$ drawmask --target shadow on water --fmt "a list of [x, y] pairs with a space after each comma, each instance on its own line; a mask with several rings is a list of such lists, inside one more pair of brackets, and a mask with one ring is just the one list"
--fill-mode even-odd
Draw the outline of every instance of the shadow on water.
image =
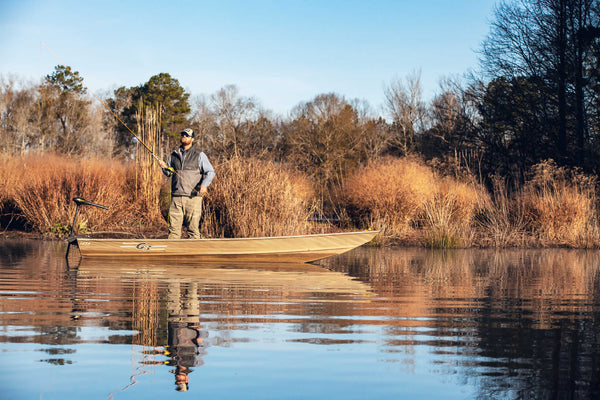
[[85, 336], [85, 327], [103, 327], [110, 333], [102, 342], [139, 346], [136, 372], [118, 392], [126, 390], [151, 368], [168, 368], [175, 390], [184, 391], [194, 387], [194, 370], [207, 366], [206, 356], [213, 347], [228, 348], [242, 340], [234, 334], [273, 324], [286, 324], [291, 331], [288, 343], [332, 346], [377, 344], [376, 363], [401, 363], [405, 373], [414, 374], [426, 351], [428, 365], [434, 375], [455, 376], [479, 398], [597, 398], [600, 394], [600, 327], [598, 323], [600, 304], [600, 253], [595, 251], [551, 250], [471, 250], [441, 251], [363, 248], [314, 264], [201, 264], [192, 262], [167, 265], [163, 262], [126, 263], [118, 260], [83, 262], [76, 268], [67, 267], [61, 248], [30, 242], [0, 244], [15, 255], [0, 258], [0, 320], [5, 329], [0, 334], [0, 345], [14, 343], [38, 343], [48, 358], [37, 360], [59, 366], [71, 364], [80, 344], [98, 340]]

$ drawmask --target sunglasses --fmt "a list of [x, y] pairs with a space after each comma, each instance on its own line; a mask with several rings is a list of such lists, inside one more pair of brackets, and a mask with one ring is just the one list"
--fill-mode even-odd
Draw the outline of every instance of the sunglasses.
[[182, 131], [181, 136], [190, 137], [191, 137], [193, 136], [187, 133], [183, 133]]

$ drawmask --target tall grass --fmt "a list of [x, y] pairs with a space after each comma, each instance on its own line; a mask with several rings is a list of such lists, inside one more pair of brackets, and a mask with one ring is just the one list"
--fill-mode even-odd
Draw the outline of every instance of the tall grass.
[[517, 246], [527, 246], [587, 248], [597, 248], [600, 244], [600, 229], [598, 223], [597, 185], [596, 178], [584, 174], [579, 171], [557, 166], [553, 161], [549, 160], [538, 164], [533, 167], [523, 185], [509, 193], [505, 183], [498, 178], [494, 184], [493, 206], [485, 210], [483, 221], [484, 237], [490, 241], [492, 246], [498, 247]]
[[410, 237], [416, 238], [423, 244], [434, 247], [461, 247], [470, 245], [472, 238], [471, 225], [478, 208], [487, 201], [488, 196], [482, 187], [469, 182], [463, 182], [447, 177], [441, 177], [417, 158], [411, 158], [391, 159], [373, 162], [347, 179], [343, 190], [350, 217], [360, 225], [368, 225], [383, 232], [384, 239], [405, 241]]
[[521, 202], [517, 201], [508, 192], [506, 181], [498, 177], [493, 177], [492, 187], [491, 203], [489, 207], [485, 207], [478, 218], [478, 224], [483, 230], [482, 241], [487, 245], [495, 247], [524, 246], [529, 242], [526, 232], [526, 227], [525, 216]]
[[109, 212], [92, 206], [81, 213], [78, 228], [84, 230], [117, 225], [127, 213], [130, 201], [123, 187], [126, 179], [126, 168], [118, 162], [108, 162], [96, 159], [78, 160], [50, 154], [38, 155], [34, 154], [5, 160], [4, 167], [0, 172], [0, 181], [4, 182], [4, 205], [9, 198], [17, 212], [21, 214], [29, 228], [40, 233], [54, 232], [58, 234], [67, 233], [75, 210], [75, 205], [72, 201], [72, 197], [82, 197], [93, 202], [110, 206]]
[[[166, 226], [162, 216], [152, 216], [148, 211], [157, 206], [160, 196], [152, 178], [144, 178], [140, 169], [149, 169], [139, 163], [126, 165], [112, 160], [100, 160], [96, 159], [78, 160], [49, 154], [2, 159], [0, 207], [10, 207], [26, 221], [25, 229], [60, 236], [68, 233], [75, 210], [72, 197], [82, 197], [93, 202], [110, 206], [108, 211], [93, 207], [85, 207], [81, 212], [75, 229], [81, 232], [107, 230], [136, 233], [142, 233], [143, 228], [164, 230]], [[310, 182], [305, 178], [272, 163], [257, 160], [235, 158], [217, 168], [218, 174], [205, 199], [203, 230], [208, 237], [244, 237], [301, 234], [315, 231], [308, 221], [308, 216], [313, 214], [313, 192]], [[159, 169], [152, 165], [154, 175], [164, 182]]]
[[217, 168], [217, 176], [210, 187], [208, 195], [205, 199], [205, 208], [202, 228], [208, 236], [219, 237], [250, 237], [305, 234], [312, 231], [307, 219], [313, 212], [313, 189], [308, 179], [273, 163], [254, 159], [233, 158]]
[[[560, 246], [578, 248], [596, 248], [600, 246], [596, 178], [558, 167], [552, 162], [541, 163], [533, 169], [525, 184], [510, 192], [502, 180], [497, 180], [491, 195], [472, 181], [441, 176], [415, 157], [371, 162], [346, 179], [337, 197], [348, 217], [346, 229], [367, 228], [380, 229], [380, 244], [395, 243], [444, 248], [478, 246]], [[83, 197], [93, 202], [110, 206], [109, 211], [84, 206], [75, 229], [80, 232], [116, 231], [134, 234], [164, 235], [167, 225], [161, 214], [169, 207], [161, 202], [167, 183], [151, 158], [126, 164], [112, 160], [67, 158], [50, 154], [31, 154], [18, 157], [0, 157], [0, 211], [4, 216], [0, 223], [7, 224], [7, 215], [17, 215], [23, 230], [60, 236], [68, 233], [75, 210], [72, 197]], [[252, 237], [302, 234], [336, 230], [341, 228], [330, 224], [312, 225], [308, 218], [318, 213], [313, 186], [307, 178], [280, 165], [255, 159], [234, 158], [216, 166], [217, 175], [205, 198], [202, 232], [209, 237]]]
[[[137, 231], [163, 222], [159, 202], [161, 185], [165, 183], [151, 155], [139, 142], [135, 162], [126, 164], [115, 160], [71, 158], [47, 153], [43, 154], [31, 154], [20, 157], [3, 157], [1, 161], [0, 180], [0, 210], [9, 210], [14, 214], [20, 215], [29, 229], [40, 233], [61, 236], [69, 233], [76, 205], [72, 202], [72, 197], [82, 197], [90, 201], [109, 206], [108, 211], [93, 207], [84, 207], [79, 215], [78, 222], [74, 229], [79, 232], [104, 230]], [[153, 109], [144, 109], [138, 116], [138, 136], [150, 149], [157, 150], [160, 123], [160, 111]]]
[[424, 235], [425, 244], [430, 247], [443, 248], [452, 248], [467, 247], [473, 244], [473, 224], [476, 214], [485, 204], [489, 203], [489, 196], [481, 186], [471, 182], [464, 182], [448, 177], [436, 179], [435, 194], [432, 199], [426, 200], [423, 205]]
[[164, 181], [164, 177], [160, 174], [155, 161], [154, 156], [149, 150], [156, 154], [158, 153], [159, 143], [159, 135], [161, 127], [161, 115], [160, 106], [150, 107], [144, 107], [140, 99], [136, 117], [138, 137], [141, 141], [137, 143], [136, 156], [135, 161], [136, 165], [135, 172], [135, 199], [145, 199], [139, 203], [142, 212], [146, 215], [146, 219], [153, 221], [157, 221], [161, 219], [160, 196], [161, 185]]
[[416, 158], [394, 159], [390, 158], [384, 160], [372, 162], [347, 178], [342, 188], [342, 200], [346, 205], [350, 218], [360, 227], [368, 227], [382, 231], [383, 238], [405, 238], [414, 232], [414, 224], [422, 210], [423, 204], [433, 199], [435, 194], [435, 177], [431, 170]]
[[10, 157], [5, 154], [0, 154], [0, 214], [6, 206], [7, 202], [10, 201], [10, 192], [13, 185], [12, 182], [7, 173], [7, 168], [11, 163], [12, 157]]
[[542, 246], [562, 246], [586, 248], [597, 247], [600, 241], [600, 230], [598, 224], [598, 215], [596, 191], [597, 187], [596, 178], [584, 174], [580, 172], [557, 167], [551, 160], [539, 164], [533, 168], [531, 176], [515, 199], [522, 205], [527, 230], [532, 233]]

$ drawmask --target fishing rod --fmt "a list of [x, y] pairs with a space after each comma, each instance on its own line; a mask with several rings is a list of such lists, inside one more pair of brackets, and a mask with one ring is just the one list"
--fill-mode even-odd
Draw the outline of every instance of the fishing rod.
[[[142, 144], [144, 148], [150, 152], [150, 153], [159, 164], [160, 167], [163, 163], [166, 164], [162, 159], [158, 157], [152, 149], [137, 135], [133, 131], [129, 126], [123, 122], [121, 118], [114, 112], [110, 108], [106, 103], [96, 96], [94, 92], [90, 90], [88, 86], [83, 83], [83, 78], [73, 75], [85, 89], [112, 115], [115, 119], [121, 123], [138, 142]], [[192, 185], [184, 179], [185, 178], [170, 166], [166, 168], [170, 173], [178, 176], [182, 181], [182, 182], [191, 187], [192, 192], [199, 193], [198, 188], [197, 190], [196, 185]], [[40, 42], [61, 64], [66, 66], [67, 64], [62, 61], [44, 42]], [[167, 176], [171, 176], [170, 174]]]

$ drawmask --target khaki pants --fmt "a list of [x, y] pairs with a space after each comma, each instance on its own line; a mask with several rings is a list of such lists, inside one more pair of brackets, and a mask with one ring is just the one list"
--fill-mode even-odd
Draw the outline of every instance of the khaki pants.
[[189, 238], [194, 239], [200, 239], [201, 237], [199, 229], [200, 220], [202, 212], [202, 197], [198, 196], [191, 197], [183, 196], [172, 196], [169, 212], [169, 239], [177, 239], [181, 238], [181, 234], [182, 226], [187, 226]]

